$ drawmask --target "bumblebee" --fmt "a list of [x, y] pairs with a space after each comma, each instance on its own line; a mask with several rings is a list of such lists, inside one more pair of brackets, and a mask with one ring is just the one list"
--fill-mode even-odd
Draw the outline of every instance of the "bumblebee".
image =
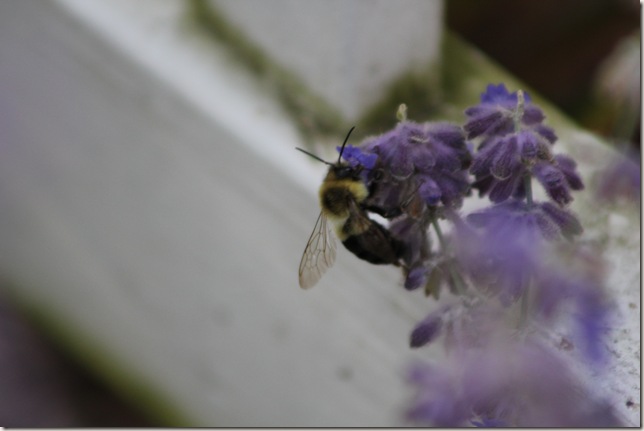
[[391, 212], [367, 204], [370, 192], [361, 175], [365, 168], [361, 166], [350, 166], [341, 162], [342, 154], [349, 137], [354, 128], [350, 129], [341, 148], [338, 161], [334, 164], [325, 161], [301, 149], [297, 149], [328, 165], [329, 169], [319, 190], [319, 199], [321, 210], [311, 235], [304, 250], [299, 268], [299, 283], [301, 288], [307, 289], [315, 285], [327, 269], [334, 264], [336, 256], [336, 245], [329, 224], [333, 227], [336, 235], [345, 247], [359, 258], [374, 264], [391, 264], [398, 265], [404, 250], [403, 243], [392, 236], [386, 228], [368, 217], [367, 210], [391, 216]]

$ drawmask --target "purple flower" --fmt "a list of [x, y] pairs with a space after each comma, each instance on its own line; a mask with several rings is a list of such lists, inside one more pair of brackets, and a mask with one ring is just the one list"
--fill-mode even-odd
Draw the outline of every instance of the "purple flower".
[[350, 166], [355, 167], [359, 165], [363, 167], [368, 170], [373, 169], [376, 163], [378, 156], [374, 154], [367, 153], [361, 148], [350, 145], [346, 145], [343, 150], [342, 147], [336, 147], [338, 152], [342, 151], [342, 158], [346, 160]]
[[534, 166], [532, 171], [536, 179], [539, 181], [546, 191], [549, 197], [560, 205], [566, 205], [572, 201], [572, 197], [570, 193], [570, 187], [563, 172], [554, 165], [549, 163], [539, 163]]
[[[509, 93], [504, 84], [502, 83], [496, 85], [492, 84], [488, 84], [485, 92], [481, 94], [481, 104], [496, 104], [503, 105], [508, 104], [511, 106], [516, 106], [518, 100], [517, 97], [517, 93]], [[531, 100], [528, 94], [525, 92], [525, 101], [528, 102]]]
[[507, 199], [513, 195], [526, 174], [526, 168], [521, 159], [522, 149], [519, 145], [516, 135], [512, 134], [492, 141], [476, 154], [469, 172], [475, 175], [476, 180], [473, 187], [478, 189], [481, 196], [488, 194], [493, 202], [500, 202]]
[[[490, 84], [481, 96], [481, 104], [469, 108], [464, 112], [468, 117], [468, 121], [464, 127], [469, 139], [481, 136], [503, 136], [516, 130], [516, 110], [518, 102], [518, 92], [509, 93], [503, 83], [496, 86]], [[539, 135], [554, 143], [555, 137], [553, 130], [541, 124], [545, 117], [542, 111], [531, 103], [531, 99], [528, 94], [524, 92], [524, 111], [519, 123], [523, 126], [532, 128]]]
[[560, 170], [564, 176], [571, 190], [583, 190], [584, 188], [583, 182], [576, 170], [576, 162], [570, 157], [562, 154], [554, 155], [554, 160], [556, 165]]
[[436, 206], [440, 203], [440, 199], [442, 196], [442, 192], [441, 188], [438, 183], [428, 176], [420, 176], [420, 185], [418, 189], [418, 192], [423, 200], [427, 205]]
[[[488, 210], [473, 215], [474, 224], [486, 227], [484, 230], [475, 230], [468, 226], [461, 225], [456, 228], [453, 242], [456, 258], [462, 271], [469, 276], [472, 285], [481, 292], [496, 297], [505, 306], [511, 305], [523, 295], [537, 271], [536, 262], [540, 255], [542, 242], [539, 227], [534, 225], [530, 217], [506, 217], [503, 210], [499, 217], [490, 214], [495, 212]], [[512, 214], [512, 209], [508, 213]]]
[[[545, 117], [523, 92], [510, 93], [503, 84], [489, 86], [481, 96], [481, 103], [467, 110], [468, 121], [464, 128], [468, 138], [476, 138], [478, 149], [469, 167], [476, 181], [471, 185], [495, 204], [461, 219], [452, 205], [444, 200], [445, 195], [463, 196], [457, 177], [437, 176], [435, 172], [452, 172], [450, 162], [438, 151], [429, 153], [427, 148], [419, 149], [410, 144], [430, 141], [426, 126], [404, 122], [383, 141], [370, 141], [371, 149], [392, 167], [392, 182], [407, 182], [418, 195], [417, 200], [429, 206], [419, 212], [408, 211], [391, 221], [390, 232], [408, 246], [401, 262], [407, 290], [425, 286], [425, 292], [437, 293], [440, 282], [448, 282], [455, 297], [417, 324], [410, 335], [410, 345], [416, 349], [442, 339], [448, 358], [446, 365], [417, 365], [409, 375], [418, 392], [406, 416], [416, 424], [438, 426], [579, 427], [621, 425], [609, 403], [577, 391], [583, 386], [572, 366], [602, 366], [606, 348], [603, 341], [613, 311], [604, 290], [602, 266], [596, 256], [559, 239], [572, 240], [584, 230], [575, 215], [566, 208], [574, 191], [585, 188], [572, 157], [552, 154], [552, 147], [557, 138], [553, 130], [542, 124]], [[426, 230], [440, 216], [449, 219], [454, 229], [445, 236], [436, 228], [441, 250], [432, 252]], [[543, 186], [550, 200], [545, 202], [533, 202], [531, 178]], [[567, 339], [566, 351], [546, 337], [554, 333]], [[392, 151], [394, 139], [402, 139], [402, 154]], [[457, 142], [456, 134], [445, 130], [444, 142]], [[458, 169], [464, 170], [470, 162], [462, 157]], [[573, 364], [571, 358], [584, 359], [581, 364]], [[577, 357], [567, 353], [576, 348]]]
[[[465, 224], [457, 224], [455, 239], [453, 243], [459, 266], [475, 288], [487, 295], [488, 299], [496, 298], [503, 307], [511, 306], [530, 289], [528, 318], [539, 327], [563, 328], [571, 340], [576, 340], [580, 350], [591, 363], [600, 363], [603, 357], [602, 340], [612, 311], [603, 287], [603, 266], [594, 255], [570, 244], [546, 242], [543, 234], [562, 221], [578, 226], [576, 222], [566, 221], [567, 213], [557, 206], [550, 203], [536, 205], [540, 210], [524, 219], [514, 214], [523, 212], [523, 202], [513, 201], [517, 205], [514, 209], [507, 203], [470, 215], [467, 220], [484, 229], [476, 230]], [[551, 226], [545, 229], [539, 225], [538, 219], [544, 219]], [[553, 211], [559, 219], [555, 220], [547, 211]], [[558, 233], [564, 235], [565, 228]]]
[[443, 427], [456, 427], [464, 423], [470, 416], [470, 412], [466, 411], [467, 406], [463, 405], [458, 393], [458, 388], [452, 377], [439, 368], [429, 365], [417, 364], [411, 368], [408, 374], [408, 380], [417, 387], [417, 392], [413, 404], [406, 412], [407, 419], [415, 423]]
[[639, 203], [641, 196], [641, 168], [639, 155], [626, 153], [628, 154], [616, 156], [602, 172], [599, 182], [597, 194], [600, 199], [609, 202], [614, 202], [620, 199]]
[[429, 272], [428, 262], [432, 256], [431, 251], [431, 245], [428, 232], [428, 220], [420, 221], [407, 215], [403, 215], [392, 222], [389, 229], [393, 237], [399, 240], [405, 245], [402, 257], [402, 263], [407, 270], [404, 271], [405, 279], [404, 285], [407, 290], [414, 290], [425, 285]]
[[[466, 169], [469, 165], [471, 158], [462, 129], [457, 126], [446, 123], [427, 123], [421, 124], [403, 120], [395, 129], [382, 135], [366, 140], [361, 147], [364, 153], [378, 155], [378, 163], [371, 180], [379, 184], [377, 190], [372, 198], [384, 207], [399, 207], [412, 195], [418, 192], [425, 204], [431, 206], [443, 205], [453, 207], [460, 207], [463, 198], [469, 191], [469, 184]], [[404, 189], [407, 194], [399, 192]]]
[[[410, 371], [408, 379], [416, 387], [416, 394], [411, 406], [407, 411], [407, 418], [417, 424], [428, 426], [450, 427], [465, 426], [474, 422], [487, 425], [496, 424], [515, 427], [570, 427], [621, 426], [609, 404], [603, 400], [581, 395], [578, 390], [582, 385], [557, 353], [533, 335], [522, 337], [498, 337], [499, 333], [507, 335], [508, 330], [503, 328], [503, 319], [498, 312], [483, 313], [489, 322], [470, 321], [465, 330], [472, 332], [471, 337], [478, 340], [478, 345], [449, 352], [449, 359], [443, 367], [416, 364]], [[477, 330], [480, 323], [487, 331]], [[500, 331], [488, 331], [498, 325]]]
[[606, 334], [613, 309], [603, 288], [604, 276], [604, 267], [595, 254], [579, 248], [569, 248], [562, 245], [552, 253], [553, 257], [540, 273], [538, 284], [535, 289], [534, 305], [535, 319], [545, 323], [557, 324], [563, 328], [569, 328], [569, 336], [580, 349], [580, 351], [590, 363], [601, 364], [605, 356], [602, 338]]
[[422, 262], [417, 265], [409, 270], [405, 278], [404, 285], [405, 289], [410, 290], [414, 290], [426, 284], [428, 276], [428, 270]]
[[576, 236], [580, 235], [584, 232], [581, 224], [573, 213], [566, 209], [553, 204], [549, 202], [545, 202], [537, 205], [543, 215], [549, 219], [558, 229], [558, 233], [559, 233], [568, 240], [572, 240]]
[[551, 148], [556, 139], [554, 132], [549, 128], [541, 124], [544, 118], [543, 113], [529, 102], [529, 97], [525, 97], [525, 104], [517, 107], [518, 99], [517, 93], [510, 94], [501, 83], [498, 87], [491, 84], [481, 98], [481, 104], [466, 110], [469, 119], [465, 127], [469, 138], [483, 137], [469, 171], [476, 177], [472, 187], [479, 190], [480, 196], [488, 195], [491, 201], [497, 203], [502, 202], [512, 197], [521, 198], [526, 196], [526, 179], [533, 176], [541, 183], [550, 197], [561, 205], [565, 205], [572, 200], [570, 190], [581, 190], [583, 186], [582, 180], [576, 170], [576, 164], [571, 158], [563, 155], [552, 156]]
[[469, 421], [473, 426], [478, 427], [490, 428], [493, 427], [510, 427], [505, 421], [499, 419], [489, 418], [481, 418], [477, 420], [475, 419]]
[[434, 341], [440, 334], [442, 328], [443, 316], [445, 312], [445, 308], [443, 307], [438, 310], [431, 313], [415, 327], [410, 336], [410, 346], [413, 348], [421, 347]]
[[464, 128], [467, 134], [467, 137], [471, 139], [479, 136], [496, 135], [504, 135], [514, 130], [514, 120], [512, 111], [495, 105], [479, 105], [475, 107], [468, 108], [465, 112], [469, 119]]
[[342, 155], [352, 166], [359, 165], [365, 168], [369, 197], [360, 204], [365, 210], [376, 213], [392, 221], [387, 230], [404, 245], [402, 260], [405, 289], [412, 290], [426, 286], [433, 266], [429, 263], [432, 256], [428, 230], [431, 221], [438, 216], [438, 209], [460, 207], [464, 196], [469, 193], [470, 188], [467, 170], [471, 161], [471, 155], [461, 128], [455, 125], [446, 123], [417, 123], [403, 120], [391, 131], [366, 140], [360, 147], [346, 146]]
[[562, 238], [572, 239], [575, 235], [580, 235], [583, 231], [580, 223], [572, 213], [549, 202], [529, 204], [521, 200], [514, 199], [471, 213], [465, 218], [473, 226], [486, 229], [492, 235], [498, 235], [503, 238], [510, 238], [519, 234], [551, 240]]

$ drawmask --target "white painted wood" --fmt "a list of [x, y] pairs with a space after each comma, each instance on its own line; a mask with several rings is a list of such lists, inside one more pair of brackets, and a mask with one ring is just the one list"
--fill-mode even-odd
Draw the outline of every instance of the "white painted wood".
[[441, 0], [335, 0], [315, 1], [281, 0], [209, 0], [210, 5], [238, 28], [240, 32], [324, 99], [351, 120], [357, 119], [366, 109], [379, 100], [386, 85], [410, 70], [422, 70], [438, 59], [443, 25], [443, 4]]

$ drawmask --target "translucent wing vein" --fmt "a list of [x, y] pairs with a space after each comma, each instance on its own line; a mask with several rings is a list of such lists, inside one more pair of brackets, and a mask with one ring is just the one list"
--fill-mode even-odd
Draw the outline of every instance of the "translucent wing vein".
[[326, 271], [329, 268], [333, 265], [336, 257], [336, 243], [334, 237], [329, 228], [326, 217], [320, 213], [304, 251], [299, 268], [299, 283], [301, 288], [306, 289], [314, 286]]

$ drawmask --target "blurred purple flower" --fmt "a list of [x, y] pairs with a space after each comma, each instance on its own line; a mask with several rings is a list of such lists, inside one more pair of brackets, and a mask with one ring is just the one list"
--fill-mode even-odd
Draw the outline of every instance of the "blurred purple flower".
[[486, 210], [474, 215], [473, 220], [480, 225], [488, 224], [485, 230], [476, 230], [463, 224], [456, 227], [453, 242], [455, 256], [463, 273], [468, 275], [472, 285], [481, 292], [498, 298], [504, 306], [509, 306], [521, 297], [536, 274], [537, 269], [536, 264], [540, 256], [542, 240], [539, 227], [535, 225], [535, 217], [512, 217], [512, 209], [508, 211], [509, 216], [503, 215], [503, 211], [499, 212], [499, 217], [488, 215], [494, 211]]
[[505, 427], [510, 427], [504, 420], [485, 418], [481, 418], [477, 420], [470, 420], [470, 423], [476, 427], [488, 428]]
[[641, 166], [640, 155], [627, 153], [625, 154], [616, 156], [610, 163], [608, 167], [604, 169], [600, 177], [597, 192], [599, 198], [608, 202], [616, 202], [619, 198], [634, 202], [639, 203], [641, 199]]
[[416, 388], [416, 395], [407, 413], [407, 418], [417, 424], [429, 426], [450, 427], [466, 426], [470, 424], [522, 427], [576, 427], [621, 426], [609, 404], [604, 401], [581, 395], [579, 389], [584, 386], [553, 349], [549, 348], [533, 336], [519, 337], [507, 337], [507, 331], [502, 326], [499, 331], [489, 330], [504, 323], [498, 313], [489, 312], [482, 314], [492, 321], [482, 322], [488, 331], [480, 331], [476, 322], [471, 322], [467, 329], [479, 341], [478, 346], [449, 352], [449, 360], [443, 368], [432, 365], [416, 365], [411, 368], [408, 379]]
[[480, 230], [464, 223], [456, 223], [452, 245], [460, 270], [467, 275], [471, 285], [486, 296], [488, 302], [495, 297], [503, 307], [509, 307], [530, 290], [529, 309], [524, 310], [525, 318], [541, 328], [549, 327], [562, 329], [580, 347], [580, 351], [590, 363], [600, 364], [605, 354], [602, 340], [605, 335], [612, 309], [605, 292], [603, 267], [596, 253], [587, 252], [570, 244], [556, 243], [545, 240], [555, 235], [569, 236], [581, 228], [576, 219], [554, 204], [548, 203], [534, 205], [534, 213], [525, 212], [525, 203], [518, 201], [510, 201], [470, 215], [467, 220]]
[[406, 412], [407, 419], [418, 424], [440, 427], [454, 427], [461, 426], [470, 418], [470, 413], [459, 395], [459, 389], [452, 376], [437, 367], [427, 364], [416, 364], [411, 367], [408, 373], [408, 381], [416, 386], [417, 392], [411, 407]]
[[560, 245], [553, 252], [549, 261], [544, 263], [540, 275], [539, 282], [535, 289], [534, 304], [534, 319], [539, 322], [555, 322], [560, 328], [568, 328], [569, 332], [568, 336], [580, 347], [580, 351], [590, 363], [602, 365], [606, 353], [602, 341], [608, 330], [613, 310], [612, 305], [608, 300], [604, 287], [605, 271], [604, 266], [596, 254], [580, 248]]
[[583, 229], [576, 216], [568, 210], [548, 202], [528, 204], [524, 200], [512, 199], [469, 214], [466, 219], [471, 225], [489, 231], [491, 236], [499, 234], [502, 239], [509, 238], [520, 233], [534, 237], [540, 236], [544, 239], [551, 240], [565, 238], [570, 239], [582, 233]]

